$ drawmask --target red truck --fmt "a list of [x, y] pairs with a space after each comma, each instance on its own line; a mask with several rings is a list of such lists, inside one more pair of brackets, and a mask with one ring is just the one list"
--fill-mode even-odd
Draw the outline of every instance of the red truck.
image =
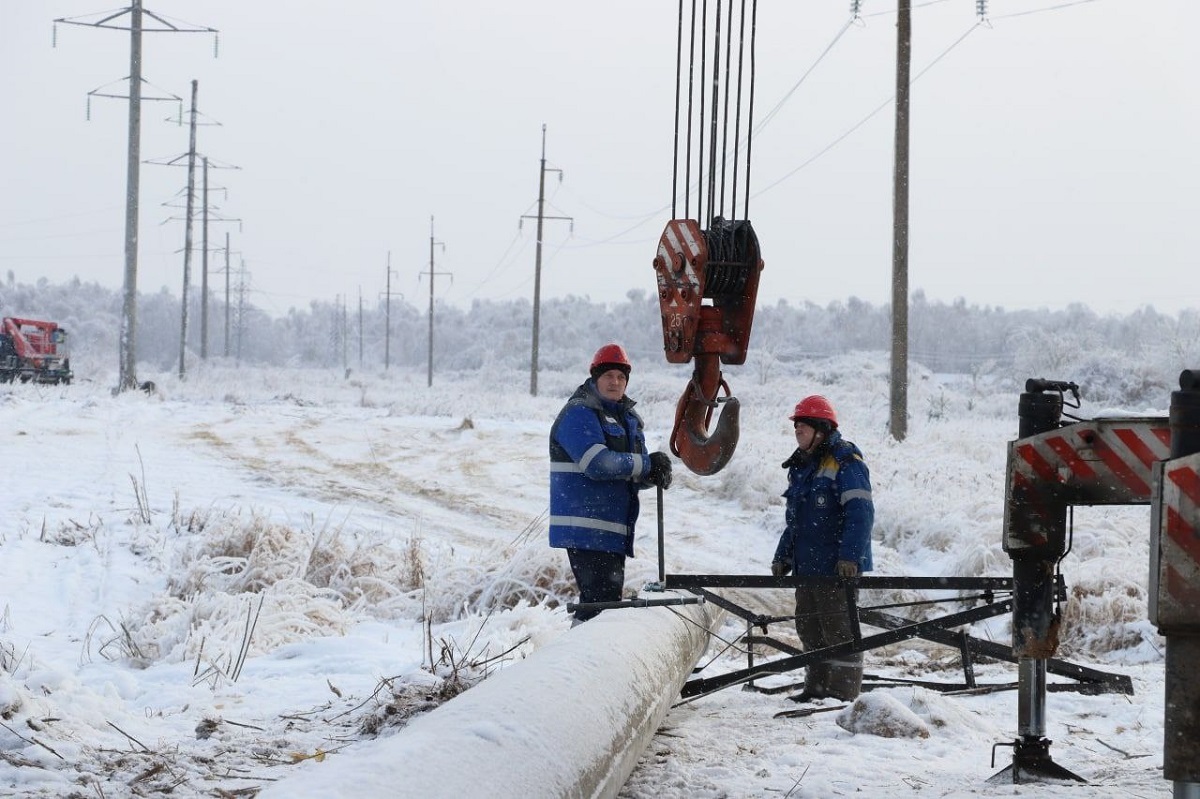
[[66, 350], [67, 332], [56, 323], [5, 316], [0, 324], [0, 383], [19, 379], [22, 383], [33, 382], [51, 384], [70, 384], [72, 377], [69, 356]]

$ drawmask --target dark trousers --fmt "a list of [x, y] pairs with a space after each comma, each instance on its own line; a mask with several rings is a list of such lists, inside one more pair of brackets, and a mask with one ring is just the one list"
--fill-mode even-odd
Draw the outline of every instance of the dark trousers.
[[[810, 651], [853, 640], [852, 629], [845, 586], [836, 584], [809, 587], [803, 586], [796, 588], [796, 627], [805, 650]], [[857, 652], [810, 664], [806, 668], [804, 692], [816, 697], [833, 697], [847, 701], [852, 700], [860, 694], [863, 671], [863, 653]], [[853, 589], [856, 604], [857, 589]]]
[[[616, 553], [570, 548], [566, 551], [580, 594], [580, 603], [620, 601], [624, 585], [625, 559], [624, 553]], [[598, 614], [600, 610], [576, 610], [574, 615], [577, 622], [581, 622], [592, 618]]]

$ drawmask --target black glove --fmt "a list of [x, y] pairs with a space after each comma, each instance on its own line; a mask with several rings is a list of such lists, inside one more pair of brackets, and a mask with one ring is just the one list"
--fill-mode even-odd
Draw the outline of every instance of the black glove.
[[670, 487], [672, 480], [672, 464], [668, 455], [661, 452], [653, 452], [649, 456], [651, 466], [646, 481], [665, 490]]
[[771, 565], [771, 572], [772, 576], [779, 577], [787, 576], [791, 572], [792, 568], [791, 565], [784, 561], [774, 561]]

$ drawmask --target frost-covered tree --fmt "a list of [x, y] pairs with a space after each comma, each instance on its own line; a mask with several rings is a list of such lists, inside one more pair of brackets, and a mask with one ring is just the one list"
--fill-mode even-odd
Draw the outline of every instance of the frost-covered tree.
[[[1126, 315], [1099, 315], [1079, 303], [1062, 310], [1007, 311], [999, 307], [930, 301], [920, 290], [912, 296], [910, 312], [910, 364], [923, 373], [967, 373], [980, 386], [990, 377], [1012, 383], [1036, 376], [1079, 382], [1089, 400], [1117, 405], [1157, 401], [1185, 368], [1200, 368], [1200, 311], [1190, 309], [1171, 317], [1148, 307]], [[393, 300], [389, 316], [383, 301], [348, 312], [343, 332], [342, 307], [335, 301], [314, 301], [272, 316], [250, 297], [232, 319], [232, 356], [249, 365], [289, 365], [341, 371], [344, 354], [352, 371], [381, 372], [384, 366], [385, 332], [390, 326], [390, 365], [423, 370], [428, 361], [429, 308]], [[891, 324], [890, 309], [853, 297], [823, 306], [807, 301], [782, 301], [756, 308], [746, 367], [762, 382], [776, 366], [801, 362], [814, 364], [814, 375], [821, 375], [820, 363], [831, 356], [862, 350], [876, 367], [885, 368]], [[663, 339], [657, 293], [640, 288], [629, 291], [624, 301], [608, 304], [577, 295], [544, 300], [540, 316], [539, 365], [542, 370], [582, 371], [595, 348], [608, 341], [620, 341], [635, 359], [662, 357]], [[532, 305], [527, 298], [474, 301], [467, 309], [439, 302], [434, 309], [434, 373], [489, 370], [528, 373], [532, 346]], [[120, 292], [75, 279], [59, 286], [40, 279], [35, 285], [19, 283], [11, 272], [0, 288], [0, 314], [57, 320], [70, 330], [77, 374], [110, 371], [116, 362], [121, 302]], [[142, 370], [169, 373], [178, 367], [180, 302], [166, 289], [139, 296], [138, 352]], [[223, 306], [209, 316], [209, 355], [219, 358], [224, 349]], [[199, 357], [199, 298], [190, 309], [189, 365]]]

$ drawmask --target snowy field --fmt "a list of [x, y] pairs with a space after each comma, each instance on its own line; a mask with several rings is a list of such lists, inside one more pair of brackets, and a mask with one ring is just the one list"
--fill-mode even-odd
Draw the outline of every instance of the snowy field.
[[[6, 463], [0, 505], [0, 795], [16, 797], [248, 797], [275, 783], [304, 799], [304, 773], [330, 767], [342, 751], [394, 734], [411, 717], [570, 632], [564, 603], [575, 599], [564, 553], [546, 547], [547, 429], [564, 400], [584, 376], [585, 354], [576, 373], [541, 373], [539, 398], [528, 397], [528, 375], [497, 368], [467, 375], [441, 375], [426, 389], [424, 369], [347, 380], [335, 372], [196, 368], [185, 383], [153, 374], [158, 393], [111, 396], [112, 375], [66, 387], [0, 386], [0, 450]], [[1162, 640], [1147, 620], [1148, 508], [1077, 509], [1072, 550], [1063, 565], [1070, 597], [1059, 657], [1133, 678], [1133, 696], [1049, 693], [1046, 728], [1055, 761], [1089, 780], [1089, 786], [987, 784], [1010, 759], [1017, 721], [1016, 692], [950, 696], [917, 687], [872, 690], [858, 709], [891, 710], [909, 731], [898, 738], [856, 731], [848, 710], [774, 719], [795, 706], [784, 695], [729, 689], [675, 706], [620, 795], [641, 798], [895, 796], [1165, 797], [1172, 789], [1162, 777]], [[940, 378], [915, 370], [910, 395], [910, 435], [901, 445], [887, 437], [887, 359], [879, 353], [790, 365], [763, 362], [726, 372], [743, 408], [741, 444], [728, 469], [700, 478], [680, 466], [664, 503], [667, 572], [767, 574], [782, 521], [785, 472], [778, 465], [795, 447], [786, 415], [799, 396], [823, 392], [838, 406], [844, 434], [863, 448], [872, 472], [877, 510], [874, 544], [877, 575], [1009, 576], [1010, 564], [1000, 545], [1006, 442], [1015, 436], [1018, 384]], [[646, 420], [650, 447], [664, 449], [687, 368], [635, 362], [630, 390]], [[918, 641], [866, 653], [866, 673], [891, 678], [962, 681], [956, 651]], [[637, 552], [626, 573], [630, 593], [658, 577], [653, 494], [645, 493]], [[745, 666], [735, 643], [743, 625], [728, 621], [701, 662], [704, 677]], [[761, 591], [753, 597], [768, 613], [790, 613], [790, 591]], [[1015, 665], [988, 662], [977, 667], [980, 682], [1014, 682]], [[1008, 618], [974, 624], [972, 634], [1008, 643]], [[918, 598], [892, 591], [880, 604]], [[795, 640], [782, 623], [771, 634]]]

